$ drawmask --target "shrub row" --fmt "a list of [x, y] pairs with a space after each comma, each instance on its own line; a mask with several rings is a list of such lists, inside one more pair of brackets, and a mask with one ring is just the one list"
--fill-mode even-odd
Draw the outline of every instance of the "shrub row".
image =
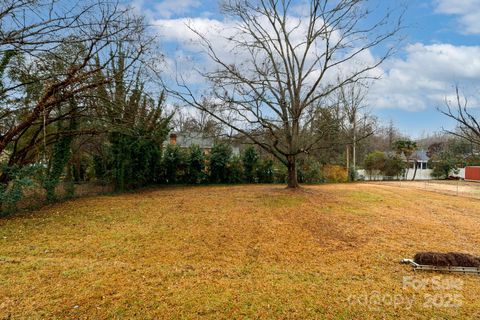
[[261, 158], [253, 147], [249, 147], [239, 156], [233, 154], [232, 149], [228, 144], [220, 143], [214, 146], [207, 154], [197, 146], [192, 146], [186, 149], [173, 145], [168, 145], [165, 150], [162, 161], [162, 181], [168, 184], [189, 183], [189, 184], [212, 183], [270, 183], [274, 182], [274, 162], [270, 159], [265, 159]]

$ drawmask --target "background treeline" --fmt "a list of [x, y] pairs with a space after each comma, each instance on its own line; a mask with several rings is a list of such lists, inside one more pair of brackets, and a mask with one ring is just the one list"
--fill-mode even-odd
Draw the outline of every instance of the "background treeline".
[[[287, 168], [261, 147], [244, 148], [239, 156], [234, 156], [230, 148], [232, 141], [246, 147], [251, 141], [213, 118], [201, 113], [188, 111], [189, 116], [182, 115], [185, 105], [169, 105], [161, 77], [162, 55], [158, 50], [159, 39], [150, 33], [144, 19], [129, 8], [116, 1], [90, 0], [73, 3], [48, 0], [7, 0], [0, 2], [0, 205], [3, 210], [13, 210], [21, 199], [35, 194], [43, 201], [53, 201], [83, 193], [84, 189], [118, 191], [128, 190], [156, 184], [190, 183], [251, 183], [286, 182]], [[378, 126], [375, 119], [360, 103], [360, 92], [353, 86], [309, 109], [302, 121], [301, 143], [308, 145], [315, 140], [315, 146], [295, 156], [299, 183], [313, 183], [348, 180], [355, 149], [358, 163], [372, 147]], [[215, 141], [215, 145], [207, 156], [200, 148], [183, 149], [165, 144], [170, 131], [198, 133]], [[264, 145], [272, 138], [270, 130], [253, 128], [248, 134]], [[212, 99], [205, 97], [206, 105]]]
[[427, 154], [430, 158], [429, 162], [429, 166], [432, 170], [432, 176], [438, 179], [448, 179], [453, 174], [458, 173], [459, 169], [468, 166], [476, 166], [480, 165], [480, 154], [477, 149], [476, 145], [464, 139], [459, 138], [457, 137], [446, 136], [442, 137], [438, 137], [430, 141], [427, 140]]
[[[418, 141], [418, 147], [401, 135], [392, 123], [382, 126], [364, 104], [365, 84], [354, 82], [346, 84], [305, 110], [296, 131], [295, 146], [309, 146], [293, 151], [275, 147], [275, 141], [284, 144], [283, 131], [271, 127], [250, 127], [243, 120], [242, 130], [234, 130], [205, 110], [228, 107], [212, 104], [212, 97], [203, 97], [194, 111], [184, 105], [173, 105], [165, 93], [164, 83], [161, 79], [162, 54], [158, 50], [158, 39], [149, 32], [143, 17], [134, 15], [135, 11], [115, 1], [89, 0], [73, 3], [48, 0], [6, 0], [0, 2], [0, 210], [13, 210], [24, 197], [38, 196], [40, 201], [54, 201], [90, 191], [122, 191], [158, 184], [243, 183], [285, 183], [288, 179], [287, 167], [297, 173], [292, 182], [308, 183], [356, 181], [356, 169], [363, 167], [389, 176], [402, 175], [404, 170], [399, 154], [407, 156], [419, 148], [429, 149], [435, 176], [446, 177], [461, 163], [478, 163], [478, 147], [460, 145], [441, 139]], [[171, 131], [191, 132], [215, 141], [213, 148], [206, 153], [199, 147], [183, 148], [166, 143]], [[233, 144], [242, 146], [240, 154], [234, 155], [231, 148]], [[407, 159], [407, 163], [414, 163], [415, 159]]]

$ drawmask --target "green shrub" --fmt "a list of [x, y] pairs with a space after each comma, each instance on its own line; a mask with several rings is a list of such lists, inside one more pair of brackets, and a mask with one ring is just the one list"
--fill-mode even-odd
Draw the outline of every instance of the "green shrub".
[[232, 156], [230, 160], [228, 166], [228, 172], [229, 170], [228, 178], [228, 182], [234, 184], [238, 183], [242, 183], [244, 180], [243, 181], [244, 174], [242, 161], [239, 156]]
[[9, 182], [0, 184], [0, 208], [3, 213], [13, 211], [16, 209], [17, 204], [23, 197], [25, 188], [35, 185], [35, 178], [40, 174], [40, 167], [37, 165], [31, 165], [22, 167], [16, 166], [8, 166], [4, 165], [1, 169], [3, 174], [7, 175]]
[[405, 172], [406, 164], [398, 154], [388, 155], [387, 156], [384, 152], [376, 151], [367, 155], [364, 162], [364, 167], [367, 173], [370, 177], [370, 179], [375, 178], [379, 175], [382, 175], [384, 179], [403, 176]]
[[284, 164], [277, 162], [274, 165], [273, 173], [274, 175], [274, 182], [277, 183], [286, 183], [288, 174], [287, 168]]
[[209, 165], [210, 177], [210, 181], [214, 183], [225, 183], [229, 182], [229, 170], [228, 166], [232, 155], [232, 148], [228, 145], [224, 143], [214, 145], [211, 151]]
[[429, 161], [429, 165], [432, 169], [431, 175], [436, 178], [441, 179], [447, 179], [451, 173], [455, 173], [458, 172], [457, 161], [456, 157], [452, 153], [448, 151], [442, 151], [436, 155]]
[[200, 183], [204, 180], [205, 172], [205, 156], [203, 151], [198, 145], [194, 145], [189, 148], [188, 165], [188, 182], [194, 184]]
[[182, 182], [182, 170], [184, 167], [186, 162], [185, 155], [182, 151], [177, 145], [173, 145], [169, 144], [166, 148], [163, 157], [163, 164], [165, 175], [165, 182], [169, 184], [173, 184], [177, 183]]
[[367, 155], [364, 161], [364, 167], [366, 172], [370, 177], [370, 179], [377, 176], [384, 170], [386, 159], [385, 153], [380, 151], [375, 151]]
[[113, 176], [116, 190], [121, 191], [140, 187], [157, 182], [160, 174], [160, 169], [161, 151], [160, 146], [156, 140], [147, 138], [149, 133], [142, 130], [138, 130], [128, 135], [116, 132], [111, 134], [110, 138], [111, 146], [110, 150], [113, 161]]
[[256, 182], [256, 169], [259, 161], [259, 157], [257, 152], [255, 148], [252, 146], [248, 146], [250, 147], [247, 147], [243, 154], [242, 159], [245, 182], [249, 183], [253, 183]]
[[312, 158], [305, 158], [298, 162], [298, 172], [297, 170], [298, 178], [299, 183], [319, 183], [324, 181], [323, 177], [320, 163], [316, 160]]
[[398, 177], [403, 176], [405, 171], [406, 165], [400, 156], [396, 155], [390, 155], [386, 157], [383, 168], [381, 169], [381, 173], [382, 173], [384, 177]]
[[258, 182], [263, 183], [273, 183], [274, 181], [274, 164], [272, 160], [271, 159], [268, 159], [264, 160], [260, 160], [257, 167], [256, 173], [258, 180]]

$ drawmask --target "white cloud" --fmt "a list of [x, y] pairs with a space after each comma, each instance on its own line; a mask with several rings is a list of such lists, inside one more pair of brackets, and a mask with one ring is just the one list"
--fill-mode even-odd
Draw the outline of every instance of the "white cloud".
[[[480, 46], [456, 46], [449, 44], [437, 44], [427, 45], [420, 43], [407, 45], [404, 51], [404, 57], [390, 60], [385, 64], [373, 71], [373, 75], [382, 75], [382, 79], [374, 83], [370, 91], [368, 100], [370, 107], [400, 109], [411, 111], [418, 111], [433, 107], [442, 106], [446, 97], [450, 97], [454, 84], [459, 84], [467, 95], [480, 88]], [[246, 57], [240, 52], [235, 52], [227, 38], [233, 34], [234, 23], [231, 21], [200, 17], [192, 18], [162, 19], [154, 21], [162, 40], [176, 46], [175, 52], [167, 57], [168, 73], [172, 76], [182, 73], [191, 85], [202, 84], [204, 80], [193, 69], [211, 70], [216, 66], [202, 52], [197, 35], [186, 26], [191, 26], [209, 40], [221, 59], [230, 63], [240, 61]], [[340, 73], [347, 74], [362, 65], [372, 65], [375, 60], [374, 54], [367, 50], [357, 57], [356, 61], [352, 61], [331, 72], [326, 78], [333, 79]], [[302, 39], [302, 28], [298, 28], [292, 35], [295, 39], [293, 43], [300, 43]], [[469, 98], [471, 106], [477, 106], [477, 101], [472, 94]], [[447, 7], [440, 7], [440, 0], [439, 7], [444, 11], [449, 10], [453, 12], [455, 6]], [[457, 11], [464, 12], [461, 4]], [[465, 4], [470, 1], [459, 1]], [[322, 49], [320, 44], [318, 50]]]
[[232, 47], [227, 39], [228, 35], [233, 33], [233, 24], [231, 24], [214, 19], [199, 17], [194, 18], [160, 19], [155, 21], [154, 24], [157, 28], [160, 38], [174, 48], [167, 58], [167, 69], [163, 72], [173, 78], [180, 76], [187, 80], [190, 85], [204, 84], [205, 80], [201, 77], [197, 71], [205, 72], [213, 69], [216, 65], [206, 56], [198, 36], [192, 29], [205, 36], [211, 43], [214, 49], [222, 60], [231, 63], [235, 62], [235, 55], [231, 54]]
[[[407, 46], [405, 59], [394, 59], [384, 66], [386, 71], [382, 79], [376, 82], [371, 91], [369, 100], [372, 107], [385, 108], [398, 108], [411, 111], [423, 110], [429, 107], [442, 106], [446, 97], [451, 95], [454, 84], [459, 84], [467, 95], [480, 88], [480, 46], [455, 46], [448, 44], [442, 44], [426, 45], [418, 43]], [[472, 107], [476, 106], [477, 102], [471, 95], [470, 102]]]
[[435, 0], [436, 7], [435, 12], [442, 14], [454, 15], [458, 17], [462, 30], [462, 32], [469, 34], [480, 34], [480, 0]]
[[[176, 53], [171, 55], [169, 73], [172, 75], [176, 73], [182, 73], [190, 82], [197, 81], [201, 84], [203, 80], [192, 70], [197, 69], [204, 71], [213, 70], [217, 66], [205, 53], [200, 43], [199, 36], [189, 28], [195, 30], [208, 40], [217, 56], [224, 62], [228, 64], [238, 64], [245, 63], [245, 66], [249, 66], [250, 55], [247, 50], [236, 47], [228, 38], [234, 35], [237, 31], [235, 22], [231, 20], [222, 20], [199, 17], [191, 18], [165, 19], [157, 19], [154, 23], [157, 27], [161, 39], [176, 47]], [[368, 49], [357, 55], [347, 63], [343, 63], [328, 72], [325, 76], [326, 81], [335, 81], [340, 74], [346, 76], [358, 70], [375, 64], [376, 59]], [[290, 38], [300, 57], [305, 49], [305, 38], [308, 28], [308, 20], [295, 17], [289, 17], [286, 30], [291, 29]], [[305, 70], [309, 68], [315, 60], [317, 54], [323, 52], [325, 44], [322, 40], [315, 44], [315, 50], [310, 50], [306, 60]], [[320, 63], [314, 67], [309, 79], [313, 82], [320, 73]], [[262, 27], [273, 35], [274, 31], [266, 17]], [[330, 39], [332, 43], [340, 39], [340, 35], [336, 31]], [[375, 70], [371, 72], [378, 76], [381, 70]], [[339, 59], [343, 56], [339, 55], [334, 58]], [[342, 54], [349, 54], [345, 50]]]
[[201, 1], [197, 0], [165, 0], [160, 3], [155, 5], [156, 12], [160, 17], [165, 18], [170, 18], [175, 15], [184, 14], [188, 12], [192, 9], [197, 8], [201, 5]]

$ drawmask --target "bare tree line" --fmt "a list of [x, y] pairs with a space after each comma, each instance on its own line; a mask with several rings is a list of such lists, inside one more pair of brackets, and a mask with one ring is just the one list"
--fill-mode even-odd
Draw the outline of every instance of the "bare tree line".
[[[402, 27], [402, 10], [384, 12], [376, 21], [365, 0], [311, 0], [299, 11], [298, 2], [285, 0], [258, 0], [250, 1], [228, 0], [222, 2], [222, 13], [230, 19], [234, 28], [216, 36], [224, 38], [236, 60], [225, 58], [207, 35], [190, 26], [215, 69], [198, 72], [205, 81], [201, 92], [182, 74], [178, 74], [175, 85], [166, 87], [174, 104], [198, 110], [198, 116], [186, 117], [179, 111], [176, 126], [189, 130], [208, 131], [211, 136], [242, 137], [258, 146], [288, 168], [288, 187], [297, 188], [297, 160], [311, 154], [320, 155], [336, 148], [346, 153], [346, 165], [354, 170], [357, 165], [357, 147], [373, 135], [376, 127], [375, 118], [369, 115], [365, 97], [369, 85], [381, 76], [377, 68], [395, 52], [398, 34]], [[114, 120], [124, 114], [126, 91], [143, 90], [145, 82], [139, 79], [145, 71], [157, 76], [158, 66], [146, 61], [156, 37], [150, 36], [143, 18], [132, 14], [129, 8], [115, 1], [91, 0], [73, 3], [50, 0], [5, 0], [0, 5], [0, 152], [10, 165], [32, 163], [62, 136], [94, 136], [119, 124], [129, 127], [125, 122]], [[457, 90], [457, 101], [448, 101], [442, 112], [459, 123], [459, 128], [450, 133], [480, 144], [480, 127], [477, 119]], [[73, 129], [53, 129], [55, 125], [75, 118], [82, 118], [82, 125]], [[120, 74], [130, 83], [120, 88], [116, 77]], [[377, 58], [363, 59], [374, 50]], [[108, 94], [98, 94], [106, 86], [110, 88]], [[113, 123], [98, 125], [106, 117]], [[120, 107], [106, 110], [114, 102]], [[152, 57], [162, 56], [159, 52], [153, 52]], [[103, 104], [101, 99], [115, 100]]]
[[444, 107], [437, 108], [440, 112], [449, 118], [454, 120], [457, 124], [456, 130], [445, 130], [447, 133], [465, 140], [479, 147], [480, 147], [480, 120], [468, 104], [468, 100], [466, 97], [462, 97], [459, 87], [455, 86], [455, 99], [452, 101], [445, 99]]
[[[145, 29], [143, 18], [132, 15], [128, 8], [115, 1], [94, 0], [73, 2], [59, 2], [51, 0], [5, 0], [0, 5], [0, 54], [2, 58], [2, 80], [0, 90], [0, 154], [8, 147], [10, 155], [9, 164], [22, 162], [33, 149], [39, 149], [39, 144], [47, 145], [56, 141], [59, 133], [45, 129], [55, 123], [74, 117], [89, 115], [91, 106], [84, 98], [89, 96], [100, 86], [113, 81], [112, 77], [98, 78], [98, 74], [103, 71], [109, 69], [120, 51], [126, 58], [125, 70], [132, 69], [147, 50], [153, 38], [145, 37]], [[61, 134], [81, 135], [97, 133], [94, 129], [85, 128]], [[67, 103], [75, 108], [62, 108]]]

